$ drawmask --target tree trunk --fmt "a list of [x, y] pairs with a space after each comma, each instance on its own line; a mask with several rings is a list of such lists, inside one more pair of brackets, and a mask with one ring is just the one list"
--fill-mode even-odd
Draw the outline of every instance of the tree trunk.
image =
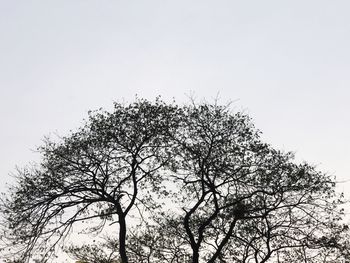
[[196, 250], [193, 250], [192, 257], [192, 263], [198, 263], [199, 261], [199, 253], [198, 249], [194, 249]]
[[126, 223], [124, 215], [119, 215], [119, 224], [120, 228], [119, 233], [119, 252], [121, 260], [121, 263], [128, 263], [128, 259], [126, 251]]

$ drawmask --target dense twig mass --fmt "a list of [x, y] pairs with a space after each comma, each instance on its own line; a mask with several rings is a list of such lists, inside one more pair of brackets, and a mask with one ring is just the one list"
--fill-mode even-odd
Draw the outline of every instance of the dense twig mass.
[[[9, 195], [3, 198], [1, 208], [3, 219], [3, 241], [10, 247], [9, 262], [28, 262], [35, 258], [43, 262], [51, 260], [56, 252], [56, 248], [64, 245], [74, 226], [89, 221], [97, 224], [88, 227], [90, 232], [97, 233], [105, 228], [107, 222], [117, 229], [118, 235], [107, 239], [106, 243], [98, 245], [86, 245], [81, 248], [71, 246], [64, 250], [85, 262], [196, 263], [230, 262], [234, 263], [293, 262], [340, 262], [348, 257], [347, 226], [341, 224], [343, 213], [339, 207], [342, 203], [341, 197], [335, 193], [335, 180], [306, 163], [295, 164], [293, 154], [281, 152], [262, 142], [249, 117], [241, 112], [232, 113], [229, 107], [206, 103], [181, 106], [164, 103], [158, 99], [154, 102], [140, 100], [128, 105], [115, 103], [113, 112], [96, 111], [89, 114], [89, 118], [82, 128], [57, 142], [49, 139], [39, 149], [42, 154], [41, 164], [16, 171], [17, 182], [9, 191]], [[130, 224], [130, 215], [137, 215]]]

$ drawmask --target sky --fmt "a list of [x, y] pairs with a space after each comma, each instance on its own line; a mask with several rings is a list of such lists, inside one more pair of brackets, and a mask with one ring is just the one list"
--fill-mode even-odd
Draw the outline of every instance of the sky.
[[218, 98], [223, 104], [232, 101], [233, 110], [243, 110], [251, 115], [255, 124], [263, 133], [262, 137], [277, 148], [295, 152], [298, 161], [307, 161], [318, 166], [320, 170], [335, 176], [339, 182], [338, 188], [350, 199], [350, 120], [350, 48], [350, 1], [329, 0], [289, 1], [185, 0], [135, 0], [129, 1], [107, 0], [62, 0], [58, 1], [0, 0], [0, 116], [1, 120], [0, 139], [0, 190], [4, 191], [7, 183], [13, 182], [9, 174], [16, 168], [40, 159], [34, 150], [42, 143], [44, 136], [55, 134], [64, 135], [80, 126], [88, 111], [100, 108], [109, 109], [114, 101], [132, 102], [136, 96], [151, 100], [160, 95], [166, 102], [174, 99], [180, 104], [188, 102], [190, 97], [211, 102]]

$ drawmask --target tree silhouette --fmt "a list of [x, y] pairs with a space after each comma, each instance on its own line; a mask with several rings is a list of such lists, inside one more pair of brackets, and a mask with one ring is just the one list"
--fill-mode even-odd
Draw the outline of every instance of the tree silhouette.
[[[342, 225], [341, 196], [336, 193], [334, 179], [306, 163], [297, 164], [292, 153], [286, 153], [275, 149], [261, 140], [260, 133], [254, 126], [248, 116], [242, 112], [232, 113], [228, 106], [204, 103], [180, 106], [163, 102], [158, 99], [154, 102], [140, 100], [128, 105], [115, 103], [113, 112], [93, 111], [82, 128], [56, 143], [49, 139], [40, 149], [43, 157], [40, 164], [20, 170], [16, 174], [17, 182], [9, 191], [9, 196], [2, 200], [2, 209], [5, 240], [19, 257], [20, 262], [25, 262], [35, 255], [40, 254], [43, 263], [52, 256], [73, 230], [73, 226], [89, 221], [97, 223], [89, 227], [89, 231], [97, 233], [105, 228], [107, 222], [118, 225], [118, 236], [109, 238], [114, 241], [105, 247], [109, 250], [114, 243], [113, 261], [117, 251], [120, 262], [160, 263], [201, 262], [261, 263], [271, 261], [290, 262], [336, 262], [348, 257], [347, 226]], [[103, 246], [86, 246], [81, 248], [71, 247], [67, 251], [85, 261], [91, 256], [103, 255]], [[130, 216], [134, 216], [132, 225], [127, 223]]]
[[[163, 104], [159, 100], [154, 104], [141, 100], [135, 103], [126, 106], [115, 103], [113, 113], [99, 111], [90, 113], [89, 118], [84, 127], [57, 143], [47, 140], [44, 146], [38, 149], [43, 154], [43, 159], [40, 165], [20, 170], [16, 173], [17, 183], [10, 191], [10, 196], [3, 200], [3, 210], [9, 230], [6, 235], [12, 245], [19, 245], [16, 253], [20, 253], [23, 260], [31, 257], [38, 249], [43, 252], [42, 260], [48, 258], [54, 251], [54, 247], [70, 233], [74, 224], [97, 218], [101, 219], [99, 224], [92, 227], [90, 231], [98, 231], [103, 228], [107, 220], [113, 220], [116, 214], [119, 227], [119, 253], [123, 263], [128, 262], [125, 246], [127, 228], [126, 217], [135, 206], [146, 205], [149, 209], [154, 205], [150, 194], [145, 191], [156, 192], [159, 179], [157, 172], [169, 159], [167, 132], [174, 125], [169, 122], [177, 118], [169, 117], [175, 112], [175, 108]], [[138, 191], [142, 187], [142, 194]]]

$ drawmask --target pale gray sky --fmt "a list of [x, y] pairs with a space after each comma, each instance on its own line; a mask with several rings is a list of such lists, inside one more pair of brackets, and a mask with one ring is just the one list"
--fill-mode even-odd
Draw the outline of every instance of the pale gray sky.
[[[168, 1], [66, 0], [53, 1], [11, 0], [0, 0], [0, 102], [1, 128], [0, 132], [1, 190], [10, 179], [8, 175], [17, 164], [21, 166], [38, 157], [30, 151], [40, 145], [43, 136], [55, 132], [62, 135], [71, 129], [78, 127], [88, 110], [103, 107], [108, 109], [114, 100], [132, 101], [135, 95], [151, 99], [160, 94], [166, 101], [174, 97], [180, 103], [187, 101], [187, 95], [194, 93], [197, 98], [214, 99], [218, 93], [223, 103], [233, 99], [235, 107], [249, 112], [266, 140], [281, 149], [296, 151], [299, 160], [306, 160], [319, 165], [320, 169], [335, 175], [340, 180], [350, 180], [350, 124], [349, 120], [350, 106], [350, 1], [325, 0], [255, 1], [185, 0]], [[350, 182], [339, 187], [346, 192], [350, 190]]]

